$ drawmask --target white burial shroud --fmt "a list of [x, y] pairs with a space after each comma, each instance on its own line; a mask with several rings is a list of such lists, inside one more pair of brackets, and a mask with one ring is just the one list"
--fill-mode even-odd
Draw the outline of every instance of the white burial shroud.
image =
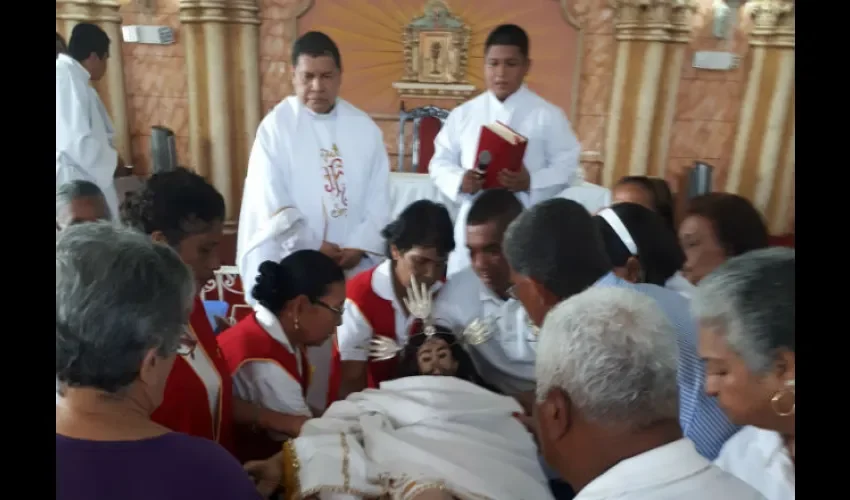
[[319, 493], [321, 499], [357, 498], [379, 496], [386, 493], [389, 480], [402, 481], [415, 480], [419, 483], [441, 483], [458, 499], [523, 500], [547, 500], [552, 498], [547, 481], [538, 460], [537, 447], [528, 431], [511, 414], [523, 410], [513, 398], [495, 394], [464, 380], [446, 376], [416, 376], [381, 383], [380, 389], [369, 389], [332, 404], [322, 417], [308, 421], [304, 426], [299, 437], [292, 442], [298, 465], [298, 482], [302, 495]]

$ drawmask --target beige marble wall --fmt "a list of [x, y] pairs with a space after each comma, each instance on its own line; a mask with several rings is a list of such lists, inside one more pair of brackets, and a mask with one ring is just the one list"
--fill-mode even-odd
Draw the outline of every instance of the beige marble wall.
[[[749, 75], [751, 18], [742, 12], [738, 17], [732, 40], [717, 40], [712, 34], [712, 0], [695, 0], [697, 8], [691, 17], [691, 33], [684, 49], [683, 64], [675, 95], [665, 161], [660, 173], [672, 181], [697, 159], [716, 165], [715, 186], [725, 187], [734, 148], [743, 97]], [[171, 127], [177, 134], [180, 161], [191, 166], [193, 159], [189, 157], [188, 96], [184, 42], [179, 35], [178, 0], [157, 0], [155, 13], [141, 13], [133, 4], [120, 9], [125, 23], [167, 24], [178, 30], [177, 44], [169, 46], [124, 45], [124, 71], [127, 83], [128, 111], [134, 163], [147, 167], [149, 127], [156, 124]], [[570, 5], [582, 30], [581, 51], [577, 67], [579, 81], [577, 103], [570, 119], [586, 153], [582, 162], [588, 179], [600, 181], [606, 154], [605, 142], [617, 49], [614, 25], [614, 11], [609, 0], [539, 0]], [[264, 114], [291, 91], [290, 58], [291, 45], [299, 32], [298, 19], [319, 3], [343, 0], [257, 0], [260, 22], [259, 64], [261, 109]], [[726, 72], [698, 70], [691, 68], [692, 55], [699, 50], [727, 50], [742, 56], [738, 69]], [[373, 113], [385, 132], [388, 150], [396, 149], [396, 125], [391, 113], [376, 109], [365, 109]], [[538, 76], [547, 80], [546, 85], [570, 85], [570, 75], [552, 73]], [[469, 12], [487, 5], [483, 0], [469, 0], [464, 6], [450, 2], [452, 8]], [[489, 22], [511, 22], [511, 12], [497, 12]], [[352, 9], [360, 4], [381, 5], [383, 0], [347, 0]], [[316, 26], [332, 23], [329, 19], [311, 19], [310, 24]], [[358, 56], [356, 51], [347, 56], [347, 67]], [[783, 0], [751, 0], [761, 2], [777, 2]], [[517, 1], [517, 9], [523, 9], [523, 4]], [[536, 27], [525, 25], [532, 33]]]
[[156, 125], [168, 127], [175, 132], [178, 160], [182, 165], [193, 167], [189, 152], [188, 92], [185, 51], [180, 31], [178, 8], [179, 0], [158, 0], [154, 11], [144, 11], [138, 2], [132, 2], [121, 7], [120, 12], [124, 25], [142, 24], [147, 25], [162, 25], [171, 27], [175, 31], [176, 43], [169, 45], [123, 44], [124, 70], [128, 103], [128, 117], [132, 148], [132, 164], [142, 172], [148, 172], [150, 165], [150, 128]]

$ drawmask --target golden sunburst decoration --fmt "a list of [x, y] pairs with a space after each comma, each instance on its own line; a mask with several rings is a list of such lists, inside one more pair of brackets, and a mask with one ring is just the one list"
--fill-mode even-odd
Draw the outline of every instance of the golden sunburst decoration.
[[[335, 0], [315, 1], [314, 6], [299, 20], [299, 33], [314, 30], [322, 31], [333, 38], [342, 52], [344, 74], [341, 95], [357, 106], [371, 113], [397, 113], [400, 99], [392, 84], [401, 80], [404, 71], [403, 30], [411, 20], [422, 14], [425, 0], [362, 0], [358, 2]], [[578, 32], [564, 20], [559, 1], [547, 0], [519, 3], [512, 0], [494, 0], [474, 3], [456, 0], [447, 2], [450, 11], [471, 27], [467, 80], [482, 91], [484, 87], [484, 45], [489, 32], [499, 24], [514, 23], [525, 28], [531, 40], [532, 69], [526, 80], [528, 86], [545, 98], [569, 111], [574, 71], [578, 71]]]

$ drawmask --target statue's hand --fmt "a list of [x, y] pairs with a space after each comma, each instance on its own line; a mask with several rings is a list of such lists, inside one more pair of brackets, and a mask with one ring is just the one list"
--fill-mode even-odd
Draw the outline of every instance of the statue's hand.
[[368, 350], [368, 356], [376, 361], [382, 361], [395, 357], [402, 349], [394, 340], [383, 336], [377, 336], [370, 339]]
[[491, 336], [491, 331], [490, 327], [487, 323], [476, 318], [465, 328], [462, 334], [462, 337], [467, 344], [474, 345], [478, 345], [487, 341]]
[[425, 320], [431, 316], [433, 295], [423, 282], [421, 285], [414, 276], [411, 276], [410, 282], [410, 286], [407, 291], [407, 297], [402, 299], [405, 305], [411, 315], [421, 320]]

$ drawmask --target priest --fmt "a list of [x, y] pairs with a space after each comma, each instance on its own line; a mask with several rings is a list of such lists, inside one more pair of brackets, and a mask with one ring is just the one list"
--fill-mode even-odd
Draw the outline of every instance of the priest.
[[324, 33], [312, 31], [305, 34], [295, 42], [292, 55], [294, 95], [283, 99], [261, 122], [251, 151], [241, 207], [237, 245], [237, 262], [244, 287], [249, 290], [255, 281], [259, 264], [267, 260], [278, 261], [296, 250], [306, 249], [318, 250], [332, 258], [351, 276], [376, 264], [384, 253], [384, 243], [379, 231], [389, 222], [389, 162], [381, 131], [369, 116], [338, 96], [342, 71], [340, 52], [336, 44]]
[[578, 167], [580, 146], [563, 111], [527, 88], [523, 82], [530, 68], [528, 35], [521, 27], [511, 24], [497, 26], [486, 39], [484, 56], [487, 91], [453, 110], [435, 140], [435, 152], [429, 165], [429, 172], [438, 189], [461, 206], [455, 224], [456, 249], [450, 257], [447, 271], [449, 275], [470, 266], [469, 253], [465, 243], [466, 218], [473, 200], [481, 190], [483, 178], [477, 168], [478, 141], [482, 126], [500, 121], [528, 139], [522, 167], [519, 172], [503, 171], [499, 180], [502, 186], [512, 191], [525, 206], [551, 198], [566, 188]]
[[56, 187], [74, 180], [86, 180], [94, 183], [102, 190], [113, 218], [119, 213], [119, 202], [113, 179], [117, 175], [128, 175], [129, 171], [125, 166], [113, 143], [114, 129], [105, 107], [96, 90], [90, 85], [90, 81], [97, 81], [105, 75], [109, 55], [110, 38], [100, 27], [89, 23], [80, 23], [73, 27], [67, 53], [57, 53], [56, 66]]

